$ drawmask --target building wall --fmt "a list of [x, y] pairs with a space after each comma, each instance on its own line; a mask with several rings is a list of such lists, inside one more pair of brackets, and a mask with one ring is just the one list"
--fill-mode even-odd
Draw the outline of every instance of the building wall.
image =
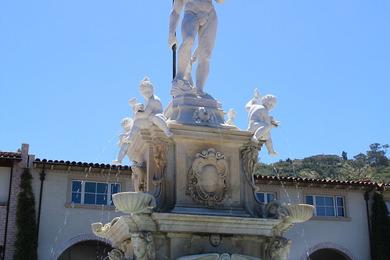
[[[44, 182], [43, 190], [41, 216], [40, 223], [38, 250], [38, 256], [40, 260], [57, 259], [62, 252], [75, 243], [90, 239], [98, 240], [93, 234], [91, 230], [91, 224], [95, 222], [109, 223], [114, 217], [122, 215], [115, 211], [113, 207], [107, 206], [88, 206], [74, 205], [70, 204], [71, 180], [76, 179], [80, 180], [84, 179], [114, 182], [120, 182], [122, 185], [122, 191], [126, 191], [130, 190], [131, 181], [129, 175], [117, 176], [115, 174], [99, 173], [92, 173], [86, 174], [85, 171], [66, 171], [50, 170], [46, 172], [46, 178]], [[38, 208], [40, 183], [38, 175], [41, 170], [34, 169], [34, 192], [36, 196], [37, 206]]]
[[[39, 233], [39, 243], [38, 254], [40, 260], [54, 259], [73, 244], [90, 239], [98, 239], [91, 233], [91, 223], [97, 222], [108, 223], [115, 217], [122, 214], [106, 208], [73, 206], [69, 203], [70, 197], [70, 184], [72, 179], [83, 179], [116, 182], [122, 182], [122, 191], [131, 190], [131, 181], [129, 175], [119, 177], [114, 174], [109, 176], [105, 173], [86, 174], [85, 171], [65, 171], [51, 170], [46, 172], [46, 179], [44, 183], [42, 204], [41, 221]], [[305, 259], [305, 254], [324, 247], [337, 249], [355, 260], [363, 260], [370, 259], [367, 220], [363, 195], [364, 191], [333, 189], [318, 189], [286, 187], [279, 185], [264, 185], [259, 188], [264, 191], [276, 191], [278, 200], [288, 203], [304, 203], [304, 194], [333, 195], [340, 195], [345, 197], [347, 217], [341, 220], [333, 218], [323, 219], [317, 217], [302, 224], [298, 224], [287, 233], [287, 237], [292, 239], [292, 245], [290, 259], [295, 260]], [[40, 170], [36, 169], [32, 172], [34, 177], [33, 186], [38, 208], [40, 183], [39, 176]]]
[[9, 185], [11, 169], [10, 167], [0, 167], [0, 246], [3, 246], [4, 240], [5, 227], [7, 208], [8, 197], [9, 189]]
[[287, 203], [305, 203], [304, 194], [330, 195], [339, 195], [345, 197], [346, 211], [346, 218], [326, 217], [314, 217], [306, 223], [297, 224], [287, 233], [287, 237], [292, 240], [292, 245], [289, 259], [294, 260], [304, 259], [305, 253], [309, 254], [314, 251], [321, 248], [333, 248], [343, 252], [354, 260], [365, 260], [370, 259], [369, 236], [364, 196], [364, 191], [348, 190], [343, 189], [309, 188], [304, 188], [290, 187], [284, 188], [280, 185], [268, 185], [260, 186], [260, 190], [271, 191], [276, 191], [278, 199]]
[[11, 192], [9, 208], [9, 215], [7, 233], [6, 248], [4, 256], [5, 256], [5, 260], [9, 260], [13, 259], [14, 250], [14, 246], [16, 238], [16, 219], [17, 199], [20, 189], [20, 178], [24, 168], [28, 166], [28, 164], [32, 162], [34, 158], [33, 157], [29, 158], [28, 151], [29, 146], [27, 144], [23, 144], [21, 150], [21, 154], [22, 160], [19, 162], [15, 161], [13, 167], [13, 174], [11, 186]]
[[0, 205], [4, 205], [7, 203], [8, 199], [9, 185], [11, 169], [10, 167], [0, 167]]

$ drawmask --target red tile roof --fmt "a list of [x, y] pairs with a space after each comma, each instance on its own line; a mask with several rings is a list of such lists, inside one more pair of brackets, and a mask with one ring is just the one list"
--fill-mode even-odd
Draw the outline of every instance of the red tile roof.
[[[294, 177], [290, 177], [270, 175], [255, 175], [254, 178], [257, 183], [264, 182], [282, 182], [288, 184], [288, 183], [292, 184], [296, 183], [303, 184], [326, 185], [341, 186], [365, 187], [369, 188], [390, 189], [390, 183], [383, 183], [375, 182], [367, 180], [347, 181], [331, 179], [317, 179]], [[33, 162], [36, 164], [43, 164], [63, 166], [88, 167], [104, 169], [109, 169], [130, 170], [131, 172], [131, 167], [124, 165], [116, 165], [106, 164], [92, 163], [71, 161], [57, 160], [38, 159]], [[20, 154], [16, 153], [0, 153], [0, 159], [2, 154], [13, 154], [20, 157]]]
[[0, 159], [8, 159], [21, 160], [21, 153], [15, 152], [1, 152], [0, 150]]
[[41, 159], [37, 158], [34, 162], [36, 164], [45, 164], [52, 165], [67, 166], [84, 167], [88, 167], [104, 169], [112, 169], [127, 170], [131, 170], [130, 166], [124, 165], [117, 165], [105, 164], [93, 163], [81, 162], [71, 161], [57, 160], [53, 160]]
[[299, 183], [323, 185], [329, 185], [352, 186], [359, 187], [380, 188], [390, 187], [390, 183], [382, 183], [374, 182], [367, 180], [346, 181], [331, 179], [313, 179], [309, 178], [291, 177], [277, 176], [255, 175], [254, 178], [256, 182], [261, 182], [263, 181], [268, 182], [272, 181], [288, 183]]

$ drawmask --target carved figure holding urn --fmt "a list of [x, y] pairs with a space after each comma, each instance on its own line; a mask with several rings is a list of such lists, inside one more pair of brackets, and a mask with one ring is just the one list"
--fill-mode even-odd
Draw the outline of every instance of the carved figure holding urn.
[[[214, 46], [217, 29], [217, 16], [213, 5], [212, 0], [175, 0], [170, 18], [169, 31], [169, 38], [168, 40], [170, 49], [177, 44], [177, 39], [175, 35], [176, 28], [179, 21], [180, 13], [184, 8], [184, 14], [181, 29], [182, 37], [183, 41], [178, 52], [178, 67], [177, 74], [173, 82], [171, 93], [174, 97], [188, 93], [196, 94], [204, 94], [203, 89], [209, 73], [209, 63]], [[197, 61], [196, 82], [196, 88], [191, 84], [192, 80], [188, 73], [190, 73], [192, 63]], [[193, 56], [191, 52], [197, 35], [198, 35], [198, 47]], [[225, 0], [214, 0], [219, 3], [223, 3]]]
[[256, 142], [264, 141], [269, 154], [273, 156], [277, 155], [273, 147], [271, 135], [271, 129], [279, 126], [279, 122], [274, 119], [269, 113], [276, 105], [276, 97], [272, 95], [268, 95], [261, 97], [257, 90], [255, 90], [255, 94], [253, 98], [246, 104], [246, 108], [249, 114], [249, 120], [248, 131], [252, 132], [253, 136], [252, 140]]

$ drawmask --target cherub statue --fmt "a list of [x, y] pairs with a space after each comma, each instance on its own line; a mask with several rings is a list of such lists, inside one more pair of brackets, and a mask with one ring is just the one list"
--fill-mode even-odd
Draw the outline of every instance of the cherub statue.
[[165, 134], [168, 137], [172, 136], [172, 132], [170, 130], [167, 125], [165, 116], [163, 114], [163, 109], [162, 104], [160, 100], [154, 93], [154, 89], [152, 84], [149, 78], [145, 77], [141, 82], [140, 87], [140, 91], [145, 100], [145, 105], [138, 103], [135, 98], [129, 100], [129, 103], [133, 110], [134, 116], [134, 123], [128, 136], [127, 142], [131, 142], [137, 132], [138, 133], [141, 129], [146, 129], [152, 126], [153, 124], [160, 128]]
[[245, 107], [247, 111], [248, 113], [250, 109], [253, 105], [260, 104], [261, 104], [261, 97], [260, 93], [257, 88], [255, 88], [254, 93], [254, 97], [249, 101], [247, 103]]
[[269, 116], [269, 112], [275, 107], [276, 103], [276, 97], [272, 95], [267, 95], [261, 98], [259, 92], [255, 89], [255, 94], [253, 98], [246, 104], [246, 109], [249, 114], [249, 120], [248, 131], [252, 132], [253, 136], [252, 140], [256, 142], [260, 141], [264, 141], [269, 154], [272, 156], [276, 156], [277, 154], [274, 150], [272, 142], [271, 134], [270, 132], [272, 128], [278, 127], [279, 122], [275, 120], [272, 116]]
[[132, 118], [124, 118], [121, 123], [121, 125], [124, 131], [119, 137], [119, 140], [118, 145], [120, 146], [120, 150], [117, 157], [111, 164], [118, 165], [122, 163], [122, 161], [126, 155], [130, 144], [128, 138], [131, 130], [133, 126], [134, 122]]
[[230, 125], [234, 126], [235, 124], [235, 122], [234, 122], [237, 115], [237, 111], [236, 113], [235, 109], [231, 108], [232, 109], [229, 109], [227, 113], [226, 112], [227, 118], [226, 124], [229, 125]]

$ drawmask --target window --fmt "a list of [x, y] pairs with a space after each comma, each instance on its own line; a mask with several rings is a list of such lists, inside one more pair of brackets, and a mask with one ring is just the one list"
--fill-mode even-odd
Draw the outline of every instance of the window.
[[306, 197], [306, 203], [314, 206], [315, 208], [315, 216], [337, 217], [345, 217], [345, 208], [344, 197], [340, 196], [325, 196], [313, 195], [309, 195], [307, 196]]
[[88, 181], [72, 180], [72, 187], [71, 202], [76, 204], [97, 205], [113, 205], [112, 200], [112, 196], [110, 195], [120, 192], [120, 183], [114, 183], [94, 182]]
[[256, 199], [259, 203], [263, 203], [266, 204], [274, 200], [276, 200], [276, 193], [272, 192], [256, 192], [255, 197], [256, 195]]

